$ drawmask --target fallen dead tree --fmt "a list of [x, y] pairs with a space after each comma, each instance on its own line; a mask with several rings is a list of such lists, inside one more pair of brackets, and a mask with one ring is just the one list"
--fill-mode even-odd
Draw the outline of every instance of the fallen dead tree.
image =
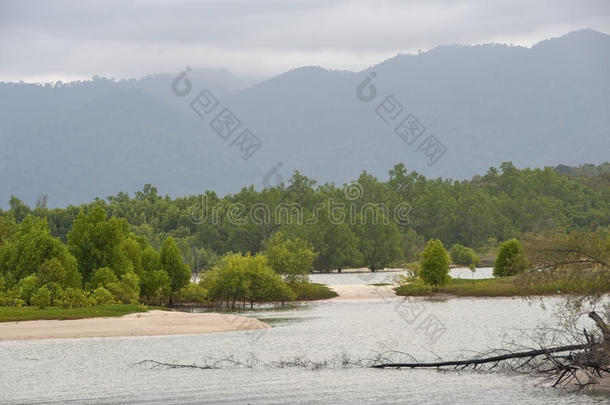
[[394, 363], [384, 363], [371, 366], [373, 368], [436, 368], [453, 366], [457, 368], [461, 367], [464, 368], [470, 366], [474, 368], [479, 365], [490, 363], [497, 363], [507, 360], [521, 358], [532, 358], [543, 355], [550, 355], [556, 353], [585, 349], [587, 344], [579, 344], [577, 345], [569, 345], [544, 349], [533, 350], [521, 352], [514, 352], [501, 355], [463, 360], [430, 362]]
[[394, 362], [374, 364], [370, 367], [379, 369], [392, 368], [396, 369], [407, 368], [443, 368], [452, 367], [458, 370], [462, 370], [470, 367], [474, 369], [482, 365], [491, 365], [489, 371], [503, 362], [518, 360], [516, 364], [510, 365], [509, 370], [538, 375], [544, 377], [543, 382], [556, 386], [560, 385], [565, 386], [571, 385], [581, 388], [594, 384], [605, 374], [610, 372], [610, 328], [596, 312], [592, 311], [588, 315], [595, 323], [601, 333], [597, 338], [592, 334], [583, 329], [584, 343], [510, 352], [498, 355], [481, 356], [477, 358], [448, 361], [424, 362]]
[[134, 366], [155, 369], [191, 368], [209, 370], [227, 368], [300, 368], [310, 370], [329, 368], [341, 368], [410, 369], [425, 368], [461, 370], [483, 368], [490, 371], [502, 363], [507, 371], [528, 374], [543, 378], [542, 383], [554, 386], [568, 386], [582, 388], [595, 383], [604, 375], [610, 375], [610, 328], [597, 313], [591, 312], [587, 315], [594, 321], [600, 332], [596, 335], [583, 330], [580, 337], [584, 342], [516, 351], [502, 350], [503, 354], [496, 354], [499, 350], [473, 358], [447, 361], [421, 362], [414, 360], [407, 362], [388, 362], [388, 355], [392, 356], [397, 354], [412, 357], [405, 353], [393, 352], [380, 353], [373, 359], [351, 359], [345, 354], [330, 360], [314, 361], [303, 356], [276, 361], [264, 362], [251, 353], [245, 360], [240, 360], [231, 355], [218, 357], [206, 357], [201, 364], [186, 364], [159, 362], [154, 360], [145, 360], [134, 364]]

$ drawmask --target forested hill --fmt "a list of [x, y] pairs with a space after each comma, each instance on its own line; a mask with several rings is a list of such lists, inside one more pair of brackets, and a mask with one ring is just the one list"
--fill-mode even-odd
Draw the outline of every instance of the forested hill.
[[186, 261], [195, 272], [203, 269], [219, 256], [227, 252], [259, 252], [266, 238], [279, 229], [288, 237], [300, 237], [310, 242], [317, 254], [315, 268], [322, 269], [350, 266], [367, 266], [378, 268], [414, 259], [429, 238], [440, 238], [447, 247], [457, 242], [481, 251], [493, 250], [499, 242], [531, 231], [540, 232], [553, 229], [566, 230], [596, 230], [610, 233], [610, 163], [577, 167], [561, 166], [538, 169], [518, 169], [509, 161], [467, 181], [456, 181], [439, 178], [431, 179], [398, 164], [390, 171], [388, 181], [381, 181], [366, 171], [348, 185], [321, 184], [297, 172], [283, 185], [258, 191], [251, 187], [221, 198], [214, 192], [173, 199], [159, 194], [155, 187], [147, 185], [132, 197], [124, 192], [80, 206], [46, 209], [43, 197], [35, 208], [31, 208], [16, 198], [11, 199], [9, 211], [0, 212], [0, 240], [3, 226], [22, 221], [28, 214], [46, 218], [52, 234], [65, 241], [74, 220], [81, 210], [88, 211], [94, 206], [103, 206], [110, 217], [125, 218], [134, 234], [144, 237], [157, 249], [168, 235], [177, 240]]
[[[330, 71], [317, 67], [302, 67], [254, 85], [226, 71], [192, 69], [188, 77], [192, 85], [192, 93], [178, 98], [171, 90], [173, 75], [155, 75], [139, 80], [118, 81], [100, 78], [91, 81], [43, 86], [23, 83], [0, 83], [0, 200], [4, 204], [13, 194], [32, 205], [40, 192], [47, 193], [49, 207], [77, 204], [124, 190], [133, 192], [150, 182], [174, 197], [212, 189], [221, 194], [234, 193], [249, 183], [260, 189], [274, 165], [282, 163], [276, 177], [286, 181], [295, 169], [323, 182], [340, 182], [356, 176], [363, 168], [380, 178], [394, 162], [408, 162], [408, 166], [429, 177], [467, 179], [502, 161], [512, 160], [518, 167], [539, 167], [563, 164], [601, 163], [609, 157], [610, 145], [610, 36], [591, 30], [582, 30], [536, 44], [532, 48], [494, 44], [471, 46], [441, 46], [416, 55], [398, 55], [362, 72]], [[224, 140], [209, 127], [214, 115], [201, 120], [188, 104], [205, 88], [210, 89], [222, 108], [229, 108], [241, 122], [240, 130], [248, 128], [262, 143], [262, 147], [246, 161], [232, 138]], [[406, 143], [395, 131], [397, 124], [410, 113], [426, 130], [415, 143], [413, 134]], [[418, 147], [426, 136], [433, 135], [446, 147], [446, 152], [434, 165]], [[357, 97], [356, 88], [374, 73], [375, 100]], [[399, 105], [390, 115], [402, 110], [392, 123], [378, 107], [390, 94]]]

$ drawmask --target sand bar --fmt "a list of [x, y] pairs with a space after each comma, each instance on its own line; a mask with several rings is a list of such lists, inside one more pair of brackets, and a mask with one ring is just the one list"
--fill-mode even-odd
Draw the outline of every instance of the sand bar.
[[329, 300], [348, 300], [371, 299], [383, 299], [396, 297], [395, 291], [393, 289], [396, 285], [385, 285], [381, 286], [367, 285], [328, 285], [328, 287], [340, 295]]
[[141, 313], [135, 313], [119, 317], [103, 317], [72, 320], [47, 320], [8, 322], [0, 322], [0, 341], [16, 340], [68, 338], [101, 337], [153, 336], [161, 335], [195, 334], [269, 328], [267, 324], [256, 319], [227, 314], [209, 313], [189, 313], [173, 311], [163, 311], [155, 310]]

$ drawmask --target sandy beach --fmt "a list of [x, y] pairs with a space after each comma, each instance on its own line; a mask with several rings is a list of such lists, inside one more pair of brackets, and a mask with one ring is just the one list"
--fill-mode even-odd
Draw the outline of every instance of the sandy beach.
[[389, 298], [396, 297], [395, 291], [392, 289], [396, 286], [392, 285], [375, 286], [373, 285], [328, 285], [328, 287], [340, 295], [329, 300], [347, 300], [370, 299]]
[[130, 314], [120, 317], [106, 317], [71, 320], [46, 320], [11, 322], [0, 323], [0, 341], [14, 340], [70, 338], [103, 337], [152, 336], [161, 335], [195, 334], [269, 328], [267, 324], [256, 319], [227, 314], [207, 313], [189, 313], [173, 311], [163, 311], [155, 310], [147, 312]]

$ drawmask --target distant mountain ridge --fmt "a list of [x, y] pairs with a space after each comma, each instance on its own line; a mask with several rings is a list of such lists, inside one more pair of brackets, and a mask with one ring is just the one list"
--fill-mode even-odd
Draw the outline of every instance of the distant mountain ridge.
[[[488, 167], [511, 159], [518, 167], [607, 162], [610, 152], [610, 36], [593, 30], [583, 30], [540, 42], [531, 48], [493, 44], [472, 46], [453, 45], [441, 46], [417, 55], [398, 55], [361, 72], [331, 71], [318, 67], [301, 67], [253, 85], [225, 70], [193, 70], [187, 75], [193, 87], [189, 96], [177, 97], [170, 89], [174, 75], [156, 74], [137, 80], [117, 81], [101, 78], [86, 82], [42, 86], [19, 83], [0, 83], [0, 206], [5, 207], [12, 193], [31, 204], [40, 193], [48, 193], [50, 207], [88, 201], [96, 196], [138, 191], [144, 183], [155, 183], [161, 192], [176, 196], [199, 193], [209, 188], [223, 194], [253, 184], [258, 187], [288, 179], [294, 169], [323, 182], [346, 182], [365, 170], [383, 178], [397, 161], [425, 175], [462, 179], [486, 172]], [[238, 132], [247, 127], [263, 144], [250, 159], [244, 161], [233, 137], [224, 140], [210, 128], [210, 122], [222, 108], [229, 108], [241, 122]], [[394, 132], [398, 121], [411, 113], [425, 128], [425, 135], [410, 146]], [[211, 116], [201, 120], [188, 104], [206, 87], [220, 103]], [[417, 144], [431, 133], [447, 148], [445, 153], [433, 166]], [[387, 123], [375, 112], [381, 102], [390, 94], [403, 108], [397, 120]], [[377, 96], [372, 102], [363, 102], [356, 96], [356, 88], [372, 74]]]

